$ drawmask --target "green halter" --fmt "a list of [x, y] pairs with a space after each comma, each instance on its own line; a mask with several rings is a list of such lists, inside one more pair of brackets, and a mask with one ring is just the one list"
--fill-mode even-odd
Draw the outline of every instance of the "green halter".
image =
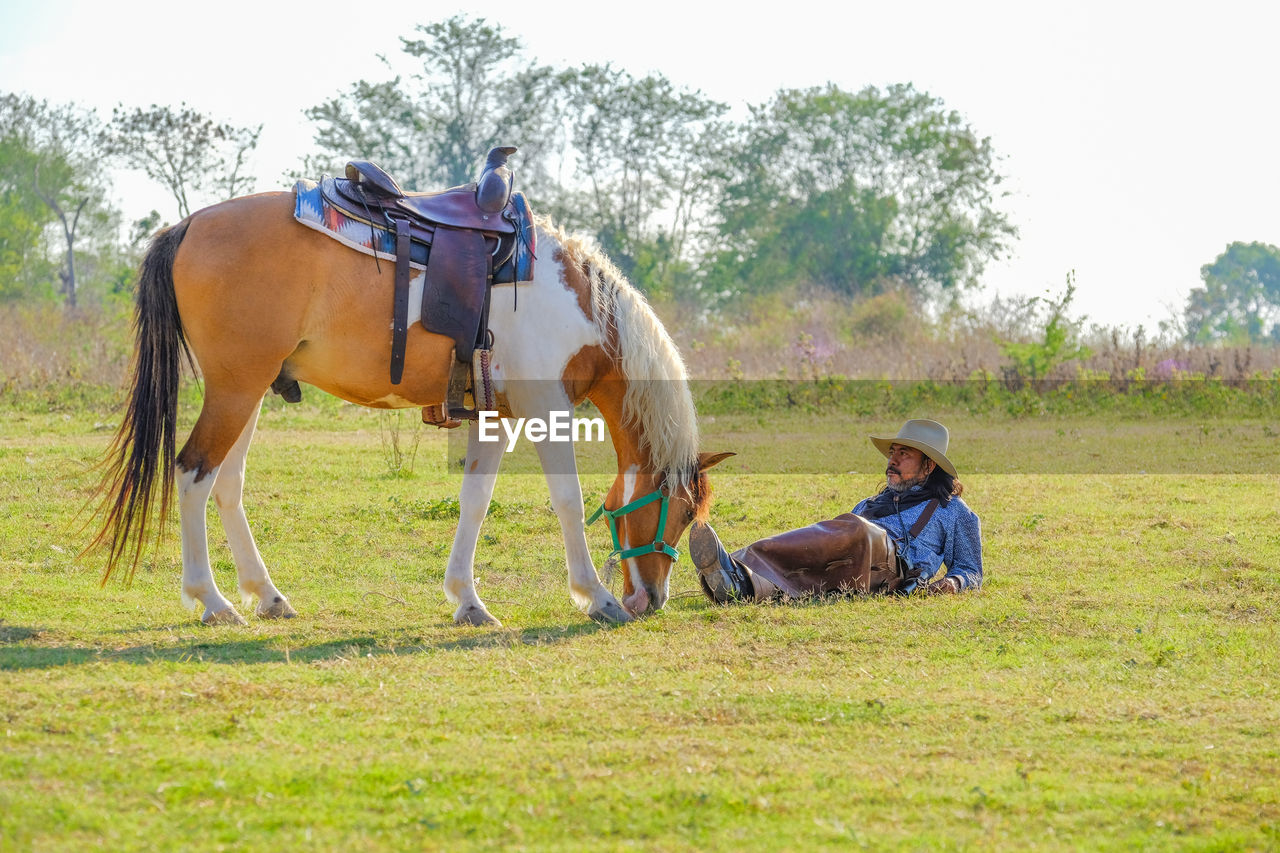
[[589, 526], [603, 516], [607, 518], [612, 537], [614, 548], [613, 554], [618, 556], [619, 560], [650, 553], [664, 553], [674, 561], [678, 560], [679, 551], [659, 538], [649, 544], [623, 549], [618, 535], [616, 519], [657, 500], [661, 501], [659, 520], [654, 537], [660, 537], [665, 529], [669, 505], [669, 497], [660, 488], [643, 497], [635, 500], [615, 510], [607, 510], [603, 502], [585, 523]]

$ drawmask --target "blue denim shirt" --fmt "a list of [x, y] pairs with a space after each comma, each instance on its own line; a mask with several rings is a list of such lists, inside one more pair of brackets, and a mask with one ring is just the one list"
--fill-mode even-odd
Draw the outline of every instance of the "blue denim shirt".
[[[978, 516], [958, 497], [953, 497], [946, 506], [939, 504], [932, 517], [919, 535], [911, 539], [909, 548], [903, 553], [909, 529], [920, 516], [928, 502], [923, 502], [907, 508], [900, 513], [869, 521], [886, 529], [897, 544], [899, 550], [913, 567], [922, 570], [922, 579], [932, 579], [944, 563], [947, 569], [945, 576], [957, 578], [962, 590], [980, 587], [983, 577], [980, 522]], [[858, 515], [871, 498], [860, 502], [852, 511]]]

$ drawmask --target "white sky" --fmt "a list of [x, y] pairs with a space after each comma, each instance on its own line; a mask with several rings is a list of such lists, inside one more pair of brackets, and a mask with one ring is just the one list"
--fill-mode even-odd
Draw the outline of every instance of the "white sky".
[[[846, 89], [909, 81], [955, 108], [1001, 153], [1011, 195], [1004, 206], [1022, 232], [1013, 258], [987, 270], [984, 295], [1060, 293], [1069, 270], [1077, 271], [1076, 310], [1098, 323], [1149, 327], [1179, 312], [1200, 271], [1234, 240], [1280, 243], [1280, 3], [1224, 0], [1190, 12], [1185, 4], [1082, 0], [1071, 3], [983, 2], [786, 2], [752, 13], [747, 4], [654, 0], [626, 3], [573, 0], [498, 4], [364, 4], [327, 0], [184, 2], [142, 0], [0, 0], [0, 89], [97, 108], [105, 118], [113, 105], [188, 104], [222, 121], [266, 125], [256, 158], [260, 190], [278, 186], [311, 147], [314, 129], [301, 113], [363, 78], [384, 79], [376, 53], [394, 55], [413, 27], [461, 12], [486, 17], [523, 41], [531, 58], [557, 66], [610, 61], [636, 75], [654, 71], [738, 109], [768, 100], [778, 88], [836, 84]], [[172, 219], [173, 201], [138, 177], [119, 176], [115, 183], [118, 204], [133, 218], [155, 207]]]

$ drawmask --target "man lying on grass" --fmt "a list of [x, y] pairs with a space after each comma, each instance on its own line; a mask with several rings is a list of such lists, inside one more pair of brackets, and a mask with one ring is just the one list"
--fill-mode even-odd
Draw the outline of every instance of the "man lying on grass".
[[[760, 540], [730, 555], [709, 525], [696, 523], [690, 531], [690, 553], [705, 594], [715, 602], [759, 601], [837, 593], [953, 593], [979, 587], [983, 579], [980, 519], [960, 498], [963, 488], [946, 453], [950, 434], [944, 426], [932, 420], [909, 419], [896, 436], [870, 436], [872, 443], [887, 457], [886, 486], [881, 492], [858, 503], [853, 512]], [[940, 578], [934, 579], [944, 564], [947, 570]]]

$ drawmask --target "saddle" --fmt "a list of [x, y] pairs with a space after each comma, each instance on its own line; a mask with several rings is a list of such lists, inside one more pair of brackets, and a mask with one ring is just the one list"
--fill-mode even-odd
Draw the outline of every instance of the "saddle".
[[[522, 193], [513, 192], [513, 174], [506, 164], [515, 147], [492, 148], [476, 182], [436, 192], [424, 193], [404, 192], [394, 178], [372, 161], [358, 160], [346, 164], [346, 178], [325, 179], [319, 186], [324, 201], [352, 220], [370, 225], [373, 245], [394, 249], [395, 276], [390, 376], [392, 384], [400, 384], [404, 369], [411, 265], [426, 268], [420, 320], [426, 330], [454, 339], [454, 360], [450, 367], [449, 398], [441, 408], [439, 422], [478, 417], [475, 409], [466, 406], [463, 399], [476, 350], [488, 351], [487, 319], [491, 284], [526, 281], [532, 278], [536, 246], [531, 211]], [[378, 240], [379, 230], [386, 239]]]

